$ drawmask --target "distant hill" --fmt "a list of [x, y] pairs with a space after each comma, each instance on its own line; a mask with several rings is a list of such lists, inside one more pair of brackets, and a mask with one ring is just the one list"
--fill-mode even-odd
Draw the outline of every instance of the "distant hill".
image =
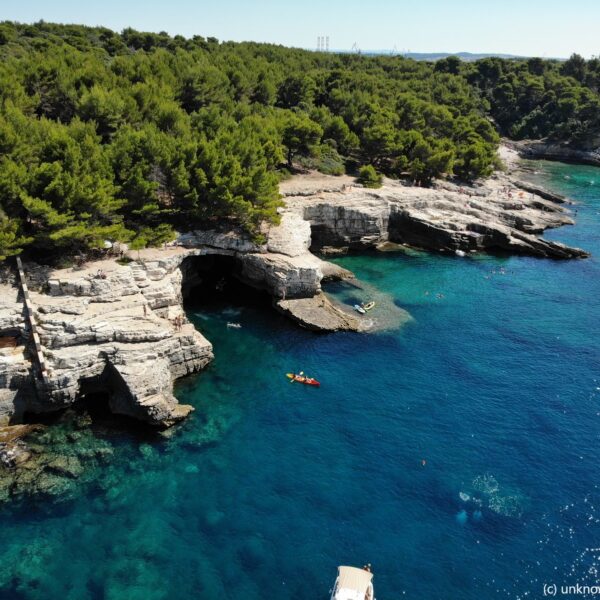
[[[496, 57], [504, 59], [522, 59], [527, 57], [517, 55], [498, 53], [474, 53], [464, 52], [450, 53], [446, 52], [428, 53], [416, 53], [410, 52], [406, 53], [388, 50], [366, 50], [359, 52], [363, 55], [370, 56], [395, 55], [399, 55], [419, 61], [434, 61], [451, 56], [457, 56], [466, 62], [470, 62], [489, 57]], [[331, 52], [344, 53], [349, 53], [354, 51], [346, 50], [334, 50]]]
[[417, 60], [422, 60], [433, 61], [448, 57], [449, 56], [457, 56], [467, 62], [489, 57], [496, 57], [504, 59], [521, 59], [526, 57], [508, 54], [480, 53], [474, 53], [464, 52], [452, 53], [441, 52], [437, 53], [407, 53], [402, 55]]

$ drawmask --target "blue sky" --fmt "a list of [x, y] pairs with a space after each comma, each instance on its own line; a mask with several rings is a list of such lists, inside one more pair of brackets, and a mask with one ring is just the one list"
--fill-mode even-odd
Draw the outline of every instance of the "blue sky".
[[151, 0], [0, 0], [0, 19], [32, 22], [42, 19], [55, 22], [103, 25], [119, 31], [127, 26], [146, 31], [166, 31], [171, 34], [214, 36], [222, 40], [256, 40], [308, 48], [316, 47], [317, 35], [329, 35], [332, 49], [350, 49], [355, 41], [361, 49], [394, 49], [401, 51], [425, 52], [440, 51], [501, 52], [525, 55], [566, 57], [575, 51], [587, 57], [600, 54], [600, 0], [294, 0]]

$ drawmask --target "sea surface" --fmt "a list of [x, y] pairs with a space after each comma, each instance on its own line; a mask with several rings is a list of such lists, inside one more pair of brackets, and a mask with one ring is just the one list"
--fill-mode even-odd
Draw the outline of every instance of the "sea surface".
[[[591, 250], [591, 259], [559, 262], [522, 257], [455, 257], [416, 252], [373, 254], [335, 259], [358, 276], [363, 289], [338, 284], [329, 290], [342, 302], [376, 299], [377, 307], [367, 316], [386, 325], [379, 333], [320, 335], [298, 329], [265, 306], [236, 301], [190, 304], [188, 316], [214, 345], [216, 359], [206, 372], [180, 382], [176, 391], [179, 401], [194, 404], [196, 413], [167, 439], [142, 432], [103, 434], [114, 450], [111, 461], [62, 501], [33, 501], [0, 509], [0, 599], [70, 600], [255, 599], [327, 599], [339, 564], [372, 564], [377, 599], [446, 599], [543, 598], [543, 584], [597, 583], [600, 547], [600, 168], [538, 162], [528, 177], [576, 200], [577, 225], [548, 232], [547, 237]], [[322, 381], [319, 389], [288, 382], [284, 373], [300, 369]], [[407, 310], [411, 318], [400, 326], [386, 317], [391, 305]], [[227, 328], [227, 322], [240, 322], [241, 329]]]

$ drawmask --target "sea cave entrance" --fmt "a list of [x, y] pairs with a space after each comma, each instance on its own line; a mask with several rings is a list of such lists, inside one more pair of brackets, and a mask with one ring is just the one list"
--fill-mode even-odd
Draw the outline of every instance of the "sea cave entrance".
[[101, 435], [125, 434], [129, 437], [134, 434], [145, 440], [155, 439], [158, 431], [145, 422], [144, 413], [136, 414], [138, 409], [127, 386], [114, 366], [107, 363], [102, 372], [97, 375], [80, 379], [77, 399], [72, 403], [57, 410], [34, 410], [24, 413], [23, 423], [32, 424], [75, 426], [75, 429], [90, 428]]
[[209, 254], [198, 256], [186, 257], [181, 266], [183, 276], [182, 283], [182, 293], [185, 309], [202, 306], [217, 309], [224, 306], [255, 307], [272, 307], [272, 298], [268, 293], [249, 284], [244, 278], [241, 260], [235, 256], [219, 254]]

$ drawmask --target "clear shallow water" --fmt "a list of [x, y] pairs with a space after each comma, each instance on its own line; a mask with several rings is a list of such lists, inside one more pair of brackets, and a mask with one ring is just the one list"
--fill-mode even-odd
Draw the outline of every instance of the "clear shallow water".
[[[600, 463], [597, 458], [600, 417], [600, 169], [539, 162], [535, 179], [578, 200], [578, 226], [547, 233], [549, 237], [592, 250], [594, 257], [584, 261], [556, 262], [526, 258], [458, 258], [415, 253], [343, 258], [337, 261], [413, 316], [402, 328], [374, 334], [317, 335], [297, 329], [267, 309], [235, 307], [191, 307], [189, 316], [214, 344], [217, 359], [207, 372], [179, 384], [179, 401], [195, 404], [197, 413], [168, 440], [117, 435], [110, 440], [116, 450], [112, 463], [98, 472], [97, 482], [64, 504], [38, 503], [1, 511], [0, 599], [326, 598], [338, 564], [374, 564], [376, 596], [381, 600], [393, 598], [466, 599], [542, 597], [542, 583], [596, 582], [600, 542]], [[299, 368], [323, 381], [320, 390], [288, 383], [283, 373]], [[242, 330], [227, 329], [227, 321], [241, 322]], [[343, 301], [348, 290], [337, 291]]]

